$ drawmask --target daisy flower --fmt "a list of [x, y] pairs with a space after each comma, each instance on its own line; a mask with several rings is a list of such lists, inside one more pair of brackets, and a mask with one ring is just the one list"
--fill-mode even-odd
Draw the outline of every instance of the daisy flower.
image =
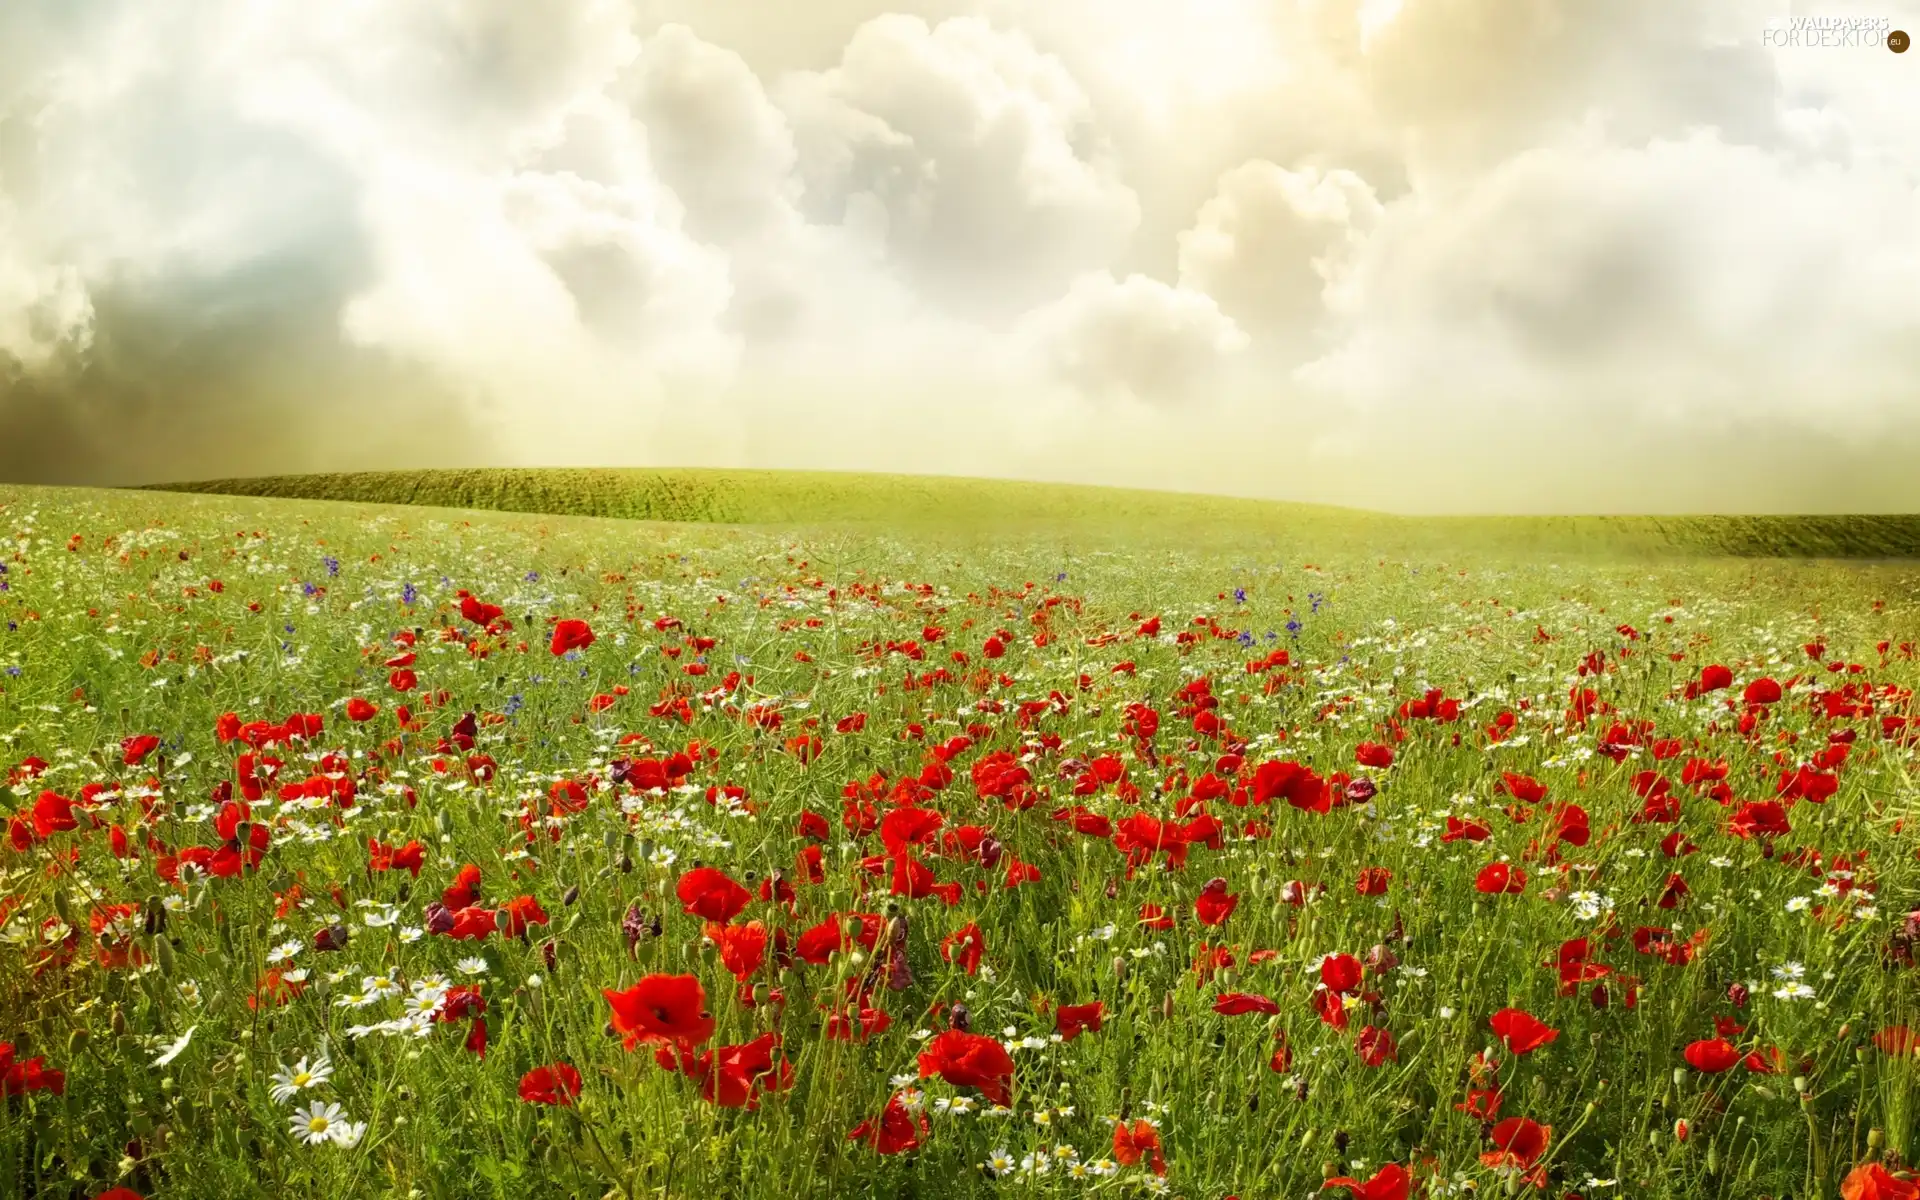
[[293, 1098], [303, 1089], [316, 1086], [327, 1081], [333, 1069], [329, 1058], [324, 1054], [315, 1059], [302, 1058], [290, 1068], [283, 1065], [272, 1077], [271, 1097], [278, 1102], [284, 1102]]

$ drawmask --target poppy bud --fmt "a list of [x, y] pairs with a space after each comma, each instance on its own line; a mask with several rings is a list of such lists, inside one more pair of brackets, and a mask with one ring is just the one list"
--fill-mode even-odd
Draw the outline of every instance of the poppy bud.
[[1869, 1132], [1867, 1143], [1870, 1153], [1876, 1153], [1885, 1145], [1885, 1138], [1884, 1131], [1879, 1128], [1872, 1128]]
[[1335, 1131], [1332, 1140], [1336, 1153], [1341, 1155], [1345, 1154], [1350, 1143], [1350, 1136], [1344, 1129]]
[[557, 940], [549, 938], [541, 946], [542, 958], [549, 972], [557, 970]]
[[634, 868], [634, 862], [630, 856], [623, 854], [616, 864], [617, 869], [624, 874], [631, 873]]
[[1172, 991], [1169, 991], [1165, 994], [1161, 1008], [1162, 1020], [1172, 1020], [1174, 1009], [1174, 996]]
[[1127, 974], [1127, 963], [1123, 957], [1116, 956], [1113, 961], [1113, 974], [1117, 982], [1125, 983]]
[[1797, 1075], [1792, 1078], [1791, 1083], [1795, 1092], [1804, 1096], [1808, 1090], [1808, 1082], [1803, 1075]]
[[970, 1030], [970, 1012], [964, 1004], [956, 1002], [951, 1007], [949, 1011], [950, 1028], [964, 1033]]
[[61, 921], [69, 927], [73, 927], [75, 923], [73, 919], [69, 898], [64, 890], [57, 890], [53, 896], [53, 906]]
[[1727, 998], [1735, 1006], [1741, 1008], [1745, 1007], [1750, 997], [1750, 990], [1743, 984], [1736, 981], [1730, 985], [1727, 991]]
[[564, 906], [571, 906], [576, 902], [579, 896], [580, 892], [578, 885], [572, 885], [563, 894], [562, 900]]
[[1683, 1118], [1675, 1121], [1673, 1132], [1676, 1142], [1683, 1144], [1687, 1142], [1690, 1134], [1690, 1124]]
[[618, 848], [621, 836], [620, 832], [612, 828], [607, 828], [603, 833], [603, 843], [610, 856]]
[[174, 971], [174, 965], [175, 959], [172, 944], [164, 937], [157, 937], [154, 944], [156, 962], [162, 975], [171, 977]]

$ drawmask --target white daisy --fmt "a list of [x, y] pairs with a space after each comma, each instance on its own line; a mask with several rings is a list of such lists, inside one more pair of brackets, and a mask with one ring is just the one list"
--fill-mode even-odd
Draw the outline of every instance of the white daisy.
[[291, 1068], [282, 1065], [272, 1077], [271, 1097], [278, 1102], [285, 1102], [296, 1096], [302, 1089], [318, 1086], [329, 1078], [333, 1069], [329, 1058], [324, 1054], [313, 1060], [303, 1057]]

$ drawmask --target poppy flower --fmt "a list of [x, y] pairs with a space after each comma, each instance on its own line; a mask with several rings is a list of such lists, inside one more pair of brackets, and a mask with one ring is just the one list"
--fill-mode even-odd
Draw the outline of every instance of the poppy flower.
[[1377, 1067], [1388, 1061], [1397, 1061], [1397, 1043], [1388, 1030], [1369, 1025], [1361, 1030], [1356, 1039], [1356, 1052], [1365, 1066]]
[[1361, 742], [1356, 748], [1355, 757], [1357, 764], [1366, 767], [1383, 769], [1391, 766], [1394, 756], [1392, 749], [1384, 744], [1369, 742]]
[[1058, 1006], [1055, 1010], [1057, 1032], [1064, 1041], [1072, 1041], [1084, 1030], [1100, 1031], [1104, 1012], [1104, 1004], [1100, 1000], [1085, 1004]]
[[1495, 862], [1483, 867], [1475, 877], [1475, 890], [1484, 894], [1518, 894], [1524, 891], [1527, 876], [1524, 871], [1505, 862]]
[[1114, 1125], [1113, 1156], [1122, 1166], [1133, 1166], [1146, 1159], [1156, 1175], [1165, 1176], [1167, 1168], [1158, 1131], [1149, 1120], [1137, 1119], [1131, 1122], [1119, 1121]]
[[1497, 1150], [1481, 1153], [1481, 1162], [1488, 1167], [1526, 1171], [1533, 1168], [1550, 1144], [1552, 1129], [1523, 1116], [1504, 1120], [1495, 1125], [1489, 1135]]
[[[691, 1055], [683, 1044], [677, 1047], [681, 1059], [679, 1067], [684, 1073], [700, 1081], [702, 1098], [723, 1107], [757, 1109], [760, 1096], [767, 1092], [785, 1090], [793, 1081], [793, 1065], [783, 1057], [776, 1060], [774, 1053], [780, 1045], [780, 1035], [770, 1032], [748, 1043], [724, 1046], [697, 1056]], [[672, 1061], [670, 1047], [662, 1047], [655, 1056], [664, 1066]]]
[[1504, 1042], [1509, 1052], [1517, 1056], [1527, 1054], [1556, 1040], [1560, 1033], [1522, 1009], [1506, 1008], [1496, 1012], [1490, 1020], [1490, 1027]]
[[1388, 868], [1374, 866], [1363, 868], [1356, 878], [1355, 889], [1358, 894], [1364, 896], [1377, 896], [1386, 894], [1393, 874]]
[[1393, 1162], [1384, 1165], [1364, 1182], [1345, 1176], [1330, 1177], [1323, 1182], [1322, 1190], [1338, 1187], [1347, 1189], [1352, 1200], [1407, 1200], [1410, 1193], [1411, 1176], [1405, 1167]]
[[650, 974], [622, 993], [603, 988], [603, 994], [612, 1009], [612, 1024], [615, 1031], [623, 1035], [628, 1050], [644, 1043], [677, 1042], [696, 1046], [711, 1037], [716, 1023], [706, 1009], [706, 994], [698, 978], [692, 974], [680, 975]]
[[509, 937], [519, 937], [532, 925], [548, 925], [549, 916], [532, 895], [521, 895], [507, 902], [499, 911], [504, 914], [506, 922], [503, 932]]
[[131, 736], [122, 740], [122, 763], [129, 766], [138, 765], [160, 745], [160, 738], [153, 734]]
[[591, 645], [597, 638], [587, 622], [577, 619], [562, 619], [555, 624], [549, 650], [556, 657], [575, 649], [583, 649]]
[[1337, 954], [1325, 957], [1320, 964], [1320, 981], [1333, 993], [1344, 994], [1356, 991], [1361, 983], [1363, 970], [1362, 965], [1356, 957], [1348, 954]]
[[379, 711], [378, 707], [372, 703], [360, 697], [354, 697], [349, 699], [345, 707], [345, 713], [349, 720], [356, 722], [365, 722], [377, 716]]
[[1228, 894], [1228, 882], [1223, 878], [1213, 878], [1205, 884], [1195, 901], [1195, 917], [1204, 925], [1219, 926], [1232, 914], [1240, 899], [1239, 894]]
[[931, 1129], [925, 1115], [917, 1115], [907, 1107], [899, 1092], [890, 1097], [879, 1118], [863, 1121], [848, 1134], [848, 1140], [864, 1140], [881, 1155], [895, 1155], [917, 1149]]
[[562, 1062], [532, 1069], [521, 1078], [518, 1090], [519, 1097], [523, 1102], [559, 1106], [570, 1106], [582, 1087], [582, 1079], [578, 1071], [571, 1065]]
[[710, 867], [697, 867], [683, 875], [677, 883], [676, 892], [685, 912], [711, 922], [726, 923], [745, 909], [752, 899], [751, 893], [721, 870]]
[[1880, 1163], [1867, 1163], [1853, 1169], [1842, 1181], [1840, 1190], [1841, 1200], [1920, 1200], [1920, 1181], [1896, 1176]]
[[1446, 821], [1446, 833], [1440, 834], [1440, 841], [1447, 844], [1451, 841], [1485, 841], [1494, 834], [1494, 829], [1485, 822], [1476, 822], [1476, 820], [1462, 820], [1456, 816], [1447, 816]]
[[1690, 1043], [1683, 1051], [1684, 1058], [1695, 1069], [1705, 1073], [1719, 1073], [1728, 1070], [1741, 1061], [1741, 1055], [1733, 1045], [1724, 1038], [1717, 1037], [1712, 1039], [1700, 1040]]
[[941, 947], [942, 957], [949, 962], [958, 963], [970, 976], [978, 974], [984, 951], [984, 936], [977, 923], [969, 923], [942, 940]]
[[740, 981], [744, 982], [764, 963], [768, 941], [768, 933], [763, 923], [756, 920], [743, 925], [709, 926], [706, 932], [718, 947], [722, 965]]
[[956, 1029], [950, 1029], [933, 1037], [918, 1058], [921, 1078], [937, 1075], [954, 1085], [976, 1087], [993, 1103], [1004, 1105], [1009, 1103], [1009, 1090], [1016, 1066], [1002, 1044], [994, 1038]]
[[1272, 1015], [1280, 1011], [1278, 1004], [1267, 996], [1248, 993], [1231, 992], [1219, 994], [1214, 1001], [1213, 1010], [1218, 1014], [1230, 1016], [1257, 1013]]

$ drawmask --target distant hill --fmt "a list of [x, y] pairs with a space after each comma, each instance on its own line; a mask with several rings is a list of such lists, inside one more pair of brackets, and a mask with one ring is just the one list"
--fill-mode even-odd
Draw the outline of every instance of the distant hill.
[[899, 525], [988, 531], [996, 527], [1222, 539], [1351, 540], [1382, 551], [1444, 545], [1568, 555], [1706, 556], [1920, 560], [1920, 515], [1725, 516], [1403, 517], [1347, 508], [1145, 490], [933, 476], [761, 470], [551, 468], [401, 471], [275, 476], [149, 485], [149, 490], [757, 526]]

